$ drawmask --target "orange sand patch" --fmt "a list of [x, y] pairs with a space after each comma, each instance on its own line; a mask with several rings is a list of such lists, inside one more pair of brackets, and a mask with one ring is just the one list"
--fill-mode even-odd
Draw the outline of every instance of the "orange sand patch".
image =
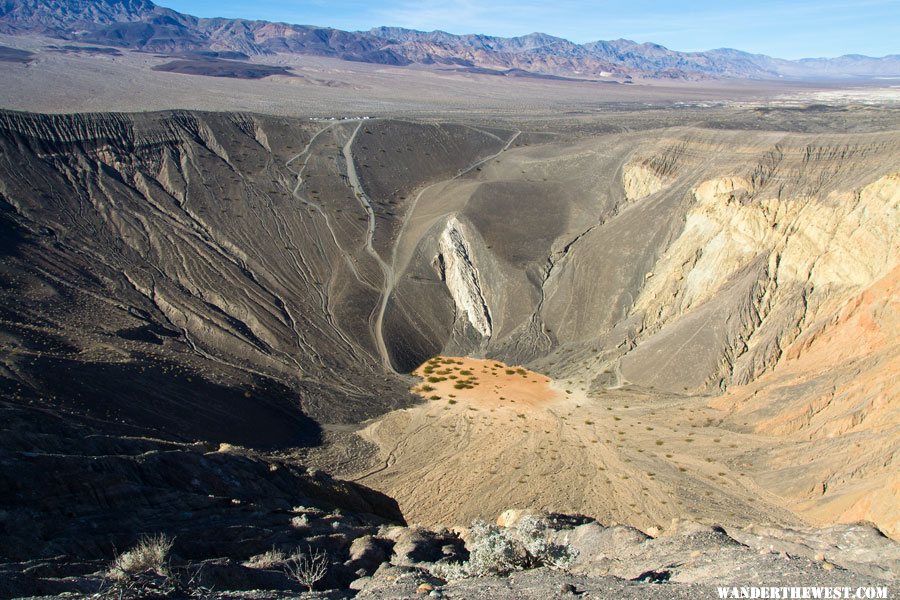
[[413, 373], [424, 380], [411, 390], [425, 399], [473, 403], [483, 407], [534, 408], [562, 399], [564, 395], [552, 387], [550, 378], [518, 366], [510, 366], [496, 360], [438, 356], [418, 367]]

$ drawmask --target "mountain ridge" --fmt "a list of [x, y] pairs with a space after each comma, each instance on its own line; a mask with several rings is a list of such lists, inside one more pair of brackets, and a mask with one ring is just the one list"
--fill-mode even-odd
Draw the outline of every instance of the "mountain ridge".
[[154, 4], [151, 0], [7, 0], [0, 4], [0, 34], [39, 34], [64, 39], [159, 53], [178, 53], [200, 51], [231, 51], [257, 57], [283, 53], [332, 57], [350, 61], [399, 66], [418, 64], [480, 70], [516, 71], [584, 79], [607, 78], [611, 80], [656, 79], [837, 79], [900, 76], [900, 55], [873, 57], [857, 55], [789, 60], [727, 48], [696, 52], [679, 52], [651, 42], [639, 43], [628, 39], [600, 40], [580, 44], [539, 31], [511, 38], [472, 33], [459, 35], [437, 30], [429, 32], [383, 25], [366, 31], [345, 31], [333, 28], [246, 19], [196, 17]]

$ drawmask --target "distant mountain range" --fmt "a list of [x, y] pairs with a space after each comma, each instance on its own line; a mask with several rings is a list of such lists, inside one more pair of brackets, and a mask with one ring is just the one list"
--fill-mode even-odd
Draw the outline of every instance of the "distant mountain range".
[[584, 79], [704, 79], [708, 78], [795, 79], [900, 77], [900, 54], [877, 58], [855, 55], [827, 58], [787, 60], [730, 49], [720, 49], [703, 52], [677, 52], [655, 44], [620, 39], [579, 44], [541, 33], [509, 38], [480, 35], [455, 35], [440, 31], [424, 32], [386, 26], [363, 32], [349, 32], [331, 28], [240, 19], [198, 18], [155, 5], [151, 0], [0, 0], [0, 32], [8, 34], [38, 34], [68, 40], [158, 53], [213, 52], [245, 57], [286, 53], [333, 57], [345, 60], [400, 66], [413, 64], [438, 65], [462, 70], [513, 75], [525, 74]]

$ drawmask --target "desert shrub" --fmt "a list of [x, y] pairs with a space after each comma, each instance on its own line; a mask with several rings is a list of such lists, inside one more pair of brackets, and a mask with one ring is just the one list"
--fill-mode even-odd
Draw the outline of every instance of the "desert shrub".
[[163, 534], [141, 538], [135, 547], [117, 556], [110, 567], [98, 593], [94, 597], [100, 599], [133, 600], [152, 598], [211, 598], [212, 590], [201, 584], [203, 565], [187, 564], [173, 567], [170, 563], [169, 554], [173, 545], [173, 539]]
[[565, 569], [572, 565], [578, 554], [577, 550], [566, 544], [559, 544], [549, 541], [548, 536], [549, 531], [546, 521], [530, 515], [526, 515], [520, 520], [515, 529], [519, 539], [533, 563], [531, 567], [545, 566], [557, 569]]
[[314, 551], [308, 546], [305, 552], [298, 547], [296, 551], [284, 564], [286, 575], [312, 591], [317, 583], [327, 576], [330, 564], [330, 559], [327, 553], [318, 549]]
[[291, 526], [295, 529], [304, 529], [309, 527], [310, 523], [309, 516], [306, 514], [296, 516], [292, 517], [290, 521]]
[[434, 574], [447, 580], [494, 575], [504, 575], [514, 571], [543, 567], [558, 569], [567, 569], [577, 557], [577, 550], [566, 544], [558, 544], [549, 540], [549, 532], [546, 522], [536, 517], [524, 516], [515, 527], [503, 528], [478, 520], [473, 522], [470, 529], [471, 539], [468, 545], [470, 555], [468, 561], [459, 563], [436, 563], [431, 569]]
[[113, 579], [124, 579], [130, 576], [145, 573], [154, 573], [160, 575], [166, 575], [169, 569], [168, 564], [168, 556], [173, 544], [173, 539], [161, 533], [157, 535], [142, 537], [133, 548], [117, 556], [109, 568], [108, 575]]
[[470, 573], [477, 576], [492, 574], [505, 574], [519, 569], [523, 561], [522, 553], [512, 536], [508, 535], [506, 530], [482, 521], [474, 521], [471, 528], [472, 541], [469, 560], [467, 565]]

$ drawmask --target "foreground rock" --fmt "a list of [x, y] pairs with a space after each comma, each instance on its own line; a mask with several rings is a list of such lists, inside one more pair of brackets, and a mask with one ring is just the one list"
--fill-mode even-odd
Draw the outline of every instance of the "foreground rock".
[[[770, 586], [893, 587], [900, 572], [900, 545], [865, 525], [836, 526], [825, 530], [791, 530], [754, 527], [755, 531], [734, 531], [688, 522], [676, 522], [655, 537], [625, 525], [603, 525], [587, 517], [535, 513], [519, 514], [509, 528], [478, 523], [456, 532], [391, 525], [374, 526], [372, 517], [302, 507], [283, 512], [281, 520], [256, 511], [257, 527], [266, 526], [268, 537], [250, 534], [252, 519], [247, 519], [241, 535], [220, 538], [217, 550], [227, 558], [198, 557], [198, 544], [187, 536], [175, 538], [170, 557], [151, 568], [158, 571], [115, 576], [105, 561], [58, 557], [0, 565], [1, 596], [10, 597], [75, 592], [115, 596], [125, 589], [122, 580], [141, 582], [122, 596], [139, 597], [160, 586], [159, 597], [179, 597], [180, 593], [226, 598], [262, 598], [313, 597], [377, 599], [434, 597], [468, 599], [485, 598], [717, 598], [716, 586]], [[298, 556], [322, 555], [325, 565], [312, 593], [294, 577]]]
[[[825, 531], [765, 530], [771, 541], [778, 535], [784, 544], [773, 543], [766, 547], [740, 543], [747, 532], [731, 535], [720, 527], [678, 522], [655, 538], [628, 526], [604, 526], [592, 520], [561, 515], [542, 515], [537, 517], [546, 529], [547, 539], [575, 550], [576, 559], [566, 569], [541, 566], [532, 569], [445, 580], [436, 586], [433, 573], [442, 571], [433, 563], [423, 563], [397, 567], [398, 557], [394, 555], [391, 565], [384, 565], [371, 576], [354, 583], [354, 588], [360, 590], [357, 598], [415, 598], [425, 596], [451, 598], [563, 598], [567, 597], [674, 598], [717, 597], [715, 586], [798, 586], [890, 586], [896, 579], [900, 546], [869, 526], [838, 526]], [[788, 539], [795, 549], [808, 549], [839, 538], [843, 543], [840, 547], [832, 546], [828, 560], [786, 551]], [[880, 557], [867, 549], [880, 548]]]

